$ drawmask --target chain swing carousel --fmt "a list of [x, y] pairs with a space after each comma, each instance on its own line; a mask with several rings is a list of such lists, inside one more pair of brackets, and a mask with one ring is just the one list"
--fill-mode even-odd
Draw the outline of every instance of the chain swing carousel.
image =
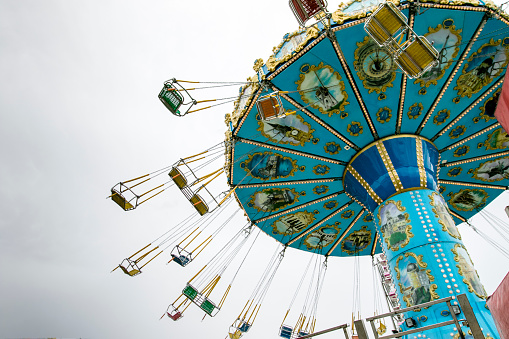
[[[257, 59], [254, 65], [255, 75], [242, 85], [232, 113], [226, 115], [225, 166], [214, 172], [198, 178], [189, 163], [203, 159], [198, 156], [183, 159], [171, 168], [170, 178], [204, 219], [219, 212], [223, 203], [233, 196], [249, 221], [242, 234], [250, 234], [253, 225], [282, 244], [284, 249], [271, 261], [250, 300], [230, 329], [230, 338], [239, 338], [250, 328], [260, 308], [251, 308], [253, 300], [262, 300], [287, 247], [334, 257], [370, 255], [382, 281], [384, 297], [392, 311], [448, 297], [461, 317], [456, 296], [465, 293], [485, 337], [498, 338], [494, 322], [485, 304], [486, 294], [457, 228], [506, 190], [509, 184], [509, 137], [494, 115], [509, 59], [509, 18], [491, 3], [479, 1], [378, 2], [370, 0], [349, 2], [330, 14], [323, 0], [292, 0], [290, 5], [302, 28], [286, 35], [267, 60]], [[221, 264], [217, 272], [208, 273], [201, 291], [189, 283], [167, 314], [176, 321], [182, 314], [177, 304], [196, 303], [211, 316], [220, 309], [207, 298], [226, 266]], [[422, 328], [453, 319], [451, 312], [444, 304], [436, 304], [395, 317], [400, 331]], [[172, 114], [181, 116], [208, 108], [191, 109], [200, 102], [191, 97], [183, 82], [173, 79], [166, 82], [159, 98]], [[473, 338], [472, 329], [464, 323], [460, 326], [450, 325], [424, 331], [420, 335], [431, 338]], [[112, 199], [127, 211], [136, 206], [122, 194], [132, 191], [124, 182], [112, 190]], [[231, 190], [216, 195], [205, 188], [224, 170]], [[296, 329], [283, 324], [279, 332], [282, 337], [293, 338], [308, 334], [299, 318]], [[378, 336], [386, 332], [384, 325], [378, 328]], [[229, 287], [220, 302], [221, 307], [228, 293]], [[205, 266], [193, 279], [204, 274]], [[234, 257], [225, 253], [228, 263]], [[199, 194], [207, 191], [206, 200]], [[315, 329], [314, 321], [307, 329]]]

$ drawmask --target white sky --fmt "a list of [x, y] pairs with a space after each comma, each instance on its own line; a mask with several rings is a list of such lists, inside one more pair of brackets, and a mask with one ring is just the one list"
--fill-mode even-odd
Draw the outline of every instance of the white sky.
[[[0, 0], [0, 211], [0, 338], [41, 337], [90, 338], [224, 338], [251, 291], [275, 245], [271, 238], [262, 235], [220, 313], [201, 322], [202, 312], [192, 306], [179, 322], [159, 318], [185, 285], [186, 281], [213, 255], [214, 251], [204, 252], [197, 262], [183, 269], [175, 265], [164, 265], [169, 253], [153, 262], [141, 276], [130, 278], [119, 272], [109, 273], [122, 259], [150, 242], [193, 211], [175, 187], [133, 212], [125, 212], [104, 197], [115, 183], [164, 167], [182, 157], [194, 154], [224, 139], [224, 114], [232, 110], [232, 104], [181, 118], [173, 117], [156, 98], [163, 81], [173, 77], [201, 81], [243, 81], [254, 73], [252, 66], [256, 58], [266, 59], [285, 33], [298, 28], [286, 1], [186, 1], [126, 0], [80, 1]], [[300, 276], [301, 267], [307, 263], [308, 254], [290, 249], [255, 324], [245, 338], [278, 338], [277, 332]], [[317, 331], [349, 321], [352, 308], [353, 260], [331, 258], [318, 315]], [[508, 271], [509, 261], [464, 226], [460, 230], [488, 293], [492, 293]], [[363, 317], [372, 315], [372, 287], [370, 257], [362, 261]], [[491, 209], [502, 218], [505, 195]], [[237, 85], [220, 93], [232, 97], [238, 90]], [[329, 9], [335, 9], [338, 3], [331, 1]], [[233, 228], [244, 224], [241, 217]], [[490, 227], [478, 224], [492, 234]]]

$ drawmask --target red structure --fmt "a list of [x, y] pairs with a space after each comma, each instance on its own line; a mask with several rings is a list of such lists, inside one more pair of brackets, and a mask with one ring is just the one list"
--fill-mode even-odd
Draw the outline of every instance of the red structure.
[[505, 75], [501, 93], [499, 97], [497, 107], [495, 112], [495, 116], [498, 121], [502, 126], [507, 133], [509, 130], [509, 88], [508, 73], [507, 71]]
[[[509, 274], [507, 274], [501, 283], [493, 294], [488, 298], [487, 303], [490, 310], [495, 321], [496, 326], [500, 335], [500, 339], [509, 339], [509, 312], [506, 310], [509, 305]], [[509, 96], [509, 91], [506, 91], [506, 95]], [[506, 87], [506, 83], [504, 83], [504, 88]], [[504, 93], [504, 90], [501, 92]]]

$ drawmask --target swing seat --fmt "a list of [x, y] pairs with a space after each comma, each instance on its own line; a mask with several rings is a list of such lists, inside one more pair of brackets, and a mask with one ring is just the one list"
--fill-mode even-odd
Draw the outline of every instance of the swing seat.
[[247, 332], [250, 328], [251, 326], [252, 325], [246, 322], [242, 322], [238, 329], [242, 332]]
[[131, 210], [135, 208], [121, 193], [113, 189], [111, 191], [111, 199], [122, 208], [126, 211]]
[[310, 334], [304, 331], [300, 331], [299, 333], [298, 331], [298, 337], [300, 337]]
[[179, 93], [177, 89], [169, 83], [165, 83], [163, 88], [159, 94], [158, 97], [160, 100], [171, 113], [177, 116], [182, 116], [183, 114], [178, 110], [182, 104], [184, 100], [183, 96]]
[[321, 0], [290, 0], [289, 5], [298, 22], [300, 26], [304, 26], [307, 21], [316, 14], [326, 7], [326, 4]]
[[229, 334], [229, 338], [232, 339], [240, 339], [243, 333], [239, 330], [235, 330], [234, 333], [227, 333]]
[[175, 321], [176, 321], [183, 317], [182, 316], [181, 312], [177, 312], [179, 311], [175, 312], [177, 313], [171, 314], [168, 312], [167, 313], [168, 317]]
[[207, 298], [200, 304], [200, 308], [204, 311], [211, 316], [214, 316], [219, 310], [213, 302], [212, 302]]
[[188, 299], [193, 300], [195, 299], [198, 294], [198, 292], [192, 285], [188, 284], [183, 290], [182, 292]]
[[387, 2], [379, 6], [379, 7], [367, 20], [364, 27], [365, 31], [381, 46], [382, 46], [393, 40], [396, 34], [402, 29], [407, 27], [407, 19], [403, 13], [391, 2]]
[[293, 328], [289, 326], [285, 325], [282, 325], [280, 329], [280, 331], [279, 336], [287, 339], [291, 339], [292, 334], [293, 332]]
[[208, 206], [198, 194], [194, 194], [189, 200], [193, 205], [200, 215], [202, 216], [208, 212], [209, 210]]
[[411, 78], [418, 78], [426, 71], [437, 63], [438, 57], [438, 52], [428, 41], [425, 37], [418, 36], [404, 48], [403, 52], [398, 55], [395, 59], [395, 63]]
[[256, 104], [257, 105], [257, 109], [260, 115], [261, 119], [265, 121], [273, 119], [284, 116], [284, 111], [281, 100], [278, 95], [269, 95], [259, 99]]
[[180, 265], [180, 266], [185, 267], [191, 260], [190, 258], [184, 255], [179, 255], [171, 254], [173, 261]]
[[176, 167], [173, 167], [169, 173], [168, 175], [170, 176], [178, 188], [181, 189], [187, 186], [187, 180], [183, 175], [180, 170]]

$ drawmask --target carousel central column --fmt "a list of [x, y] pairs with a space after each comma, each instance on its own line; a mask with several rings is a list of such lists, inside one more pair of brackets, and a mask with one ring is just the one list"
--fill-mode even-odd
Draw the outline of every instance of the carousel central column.
[[[499, 338], [489, 310], [485, 306], [486, 294], [449, 211], [447, 204], [438, 191], [438, 176], [439, 154], [437, 149], [430, 141], [418, 136], [410, 135], [398, 135], [379, 140], [367, 146], [356, 155], [347, 166], [343, 178], [345, 190], [353, 198], [373, 213], [380, 241], [389, 265], [402, 308], [408, 307], [450, 296], [455, 299], [458, 294], [466, 294], [486, 337]], [[413, 318], [417, 328], [453, 319], [446, 304], [441, 303], [428, 308], [405, 313], [405, 318]], [[418, 335], [409, 335], [408, 338], [459, 338], [458, 329], [453, 325], [430, 330]], [[463, 331], [469, 339], [468, 327], [462, 326]], [[409, 329], [404, 322], [401, 326], [403, 330]], [[460, 305], [454, 299], [453, 304]], [[458, 318], [465, 318], [462, 313]]]

